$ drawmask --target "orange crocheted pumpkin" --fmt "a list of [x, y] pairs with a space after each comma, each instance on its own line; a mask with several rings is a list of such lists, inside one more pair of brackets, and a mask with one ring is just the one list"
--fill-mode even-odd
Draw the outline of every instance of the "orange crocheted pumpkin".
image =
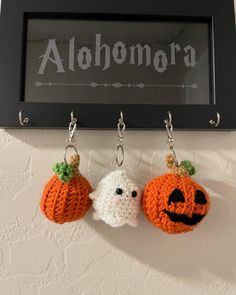
[[[170, 170], [170, 172], [153, 179], [145, 186], [142, 200], [143, 210], [148, 220], [154, 225], [166, 232], [171, 234], [187, 232], [193, 230], [196, 226], [204, 217], [208, 212], [210, 205], [210, 198], [206, 191], [190, 177], [189, 171], [184, 166], [176, 166], [174, 159], [172, 155], [167, 155], [167, 165]], [[191, 167], [191, 162], [187, 161], [182, 161], [187, 163]]]
[[63, 163], [59, 163], [54, 166], [54, 170], [59, 174], [53, 176], [46, 185], [42, 196], [41, 203], [41, 209], [45, 216], [50, 220], [57, 223], [62, 224], [66, 222], [76, 221], [80, 219], [86, 214], [89, 209], [91, 205], [91, 201], [89, 198], [89, 194], [92, 190], [91, 186], [87, 180], [80, 174], [78, 170], [79, 162], [79, 155], [75, 155], [71, 157], [70, 164]]

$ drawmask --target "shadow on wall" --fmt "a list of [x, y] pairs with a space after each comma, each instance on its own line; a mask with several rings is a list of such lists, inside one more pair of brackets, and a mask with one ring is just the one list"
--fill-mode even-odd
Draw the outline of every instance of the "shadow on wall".
[[219, 197], [212, 199], [211, 209], [208, 215], [198, 227], [193, 232], [177, 235], [168, 235], [147, 222], [141, 213], [140, 224], [138, 228], [132, 228], [128, 226], [114, 229], [102, 222], [95, 223], [89, 218], [86, 219], [87, 223], [92, 227], [113, 246], [153, 268], [178, 277], [193, 277], [196, 279], [202, 269], [228, 280], [235, 280], [235, 275], [234, 271], [236, 266], [236, 243], [235, 232], [236, 224], [235, 211], [236, 205], [235, 188], [225, 184], [212, 181], [205, 181], [205, 185], [212, 191], [218, 191], [222, 198]]
[[[208, 150], [212, 151], [221, 149], [234, 150], [235, 148], [235, 136], [236, 132], [230, 131], [225, 132], [221, 131], [207, 132], [209, 131], [176, 131], [174, 133], [176, 149], [186, 149]], [[30, 130], [22, 129], [5, 129], [4, 133], [37, 149], [56, 148], [60, 148], [64, 149], [65, 145], [65, 141], [68, 137], [68, 130], [38, 130], [28, 129]], [[125, 134], [124, 143], [126, 148], [148, 150], [165, 149], [167, 137], [165, 129], [161, 131], [148, 130], [144, 131], [127, 130]], [[76, 136], [77, 142], [80, 148], [87, 149], [104, 149], [111, 148], [115, 150], [117, 139], [117, 131], [105, 130], [80, 130], [78, 126], [78, 130]]]

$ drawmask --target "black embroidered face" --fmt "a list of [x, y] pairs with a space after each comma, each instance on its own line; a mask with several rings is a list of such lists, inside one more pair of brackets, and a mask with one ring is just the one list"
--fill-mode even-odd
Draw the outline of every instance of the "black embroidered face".
[[185, 202], [185, 199], [182, 192], [180, 191], [182, 190], [176, 189], [175, 188], [169, 197], [168, 201], [168, 205], [171, 205], [171, 203], [181, 202]]
[[117, 188], [116, 191], [117, 196], [118, 195], [122, 195], [123, 194], [123, 190], [121, 188]]
[[206, 196], [205, 195], [202, 191], [198, 190], [197, 189], [195, 196], [195, 202], [196, 204], [200, 204], [205, 205], [207, 202]]
[[[169, 218], [172, 222], [181, 222], [187, 225], [193, 226], [200, 222], [204, 217], [205, 215], [200, 214], [196, 213], [193, 212], [191, 217], [190, 217], [186, 214], [182, 214], [170, 211], [164, 208], [163, 212], [167, 214]], [[168, 206], [169, 206], [174, 203], [185, 203], [186, 201], [183, 192], [179, 189], [174, 189], [170, 195], [168, 201]], [[203, 205], [207, 204], [207, 199], [204, 193], [200, 190], [196, 190], [195, 195], [194, 201], [196, 205]]]
[[180, 214], [172, 212], [170, 212], [165, 209], [164, 208], [164, 212], [167, 214], [171, 221], [176, 222], [181, 222], [185, 224], [186, 225], [195, 225], [203, 219], [205, 215], [196, 214], [192, 214], [192, 217], [189, 217], [185, 214]]
[[136, 198], [137, 197], [137, 193], [138, 192], [134, 191], [132, 193], [132, 198]]

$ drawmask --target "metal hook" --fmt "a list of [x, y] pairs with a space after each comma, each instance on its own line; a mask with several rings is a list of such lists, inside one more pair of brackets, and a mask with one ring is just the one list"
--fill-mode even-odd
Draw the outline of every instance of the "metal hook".
[[221, 118], [220, 117], [220, 113], [218, 112], [216, 112], [216, 117], [217, 117], [216, 121], [213, 119], [209, 120], [209, 122], [212, 126], [217, 127], [220, 125]]
[[168, 115], [169, 119], [165, 119], [164, 122], [166, 125], [171, 126], [172, 124], [172, 115], [170, 111], [168, 111]]
[[71, 114], [71, 121], [72, 123], [76, 123], [77, 122], [77, 118], [74, 117], [74, 113], [72, 109]]
[[24, 109], [20, 110], [18, 115], [19, 117], [19, 122], [21, 126], [24, 126], [28, 124], [30, 120], [29, 119], [28, 117], [22, 118], [22, 115], [24, 110], [22, 110]]
[[123, 123], [123, 113], [124, 112], [120, 111], [120, 118], [119, 122]]

